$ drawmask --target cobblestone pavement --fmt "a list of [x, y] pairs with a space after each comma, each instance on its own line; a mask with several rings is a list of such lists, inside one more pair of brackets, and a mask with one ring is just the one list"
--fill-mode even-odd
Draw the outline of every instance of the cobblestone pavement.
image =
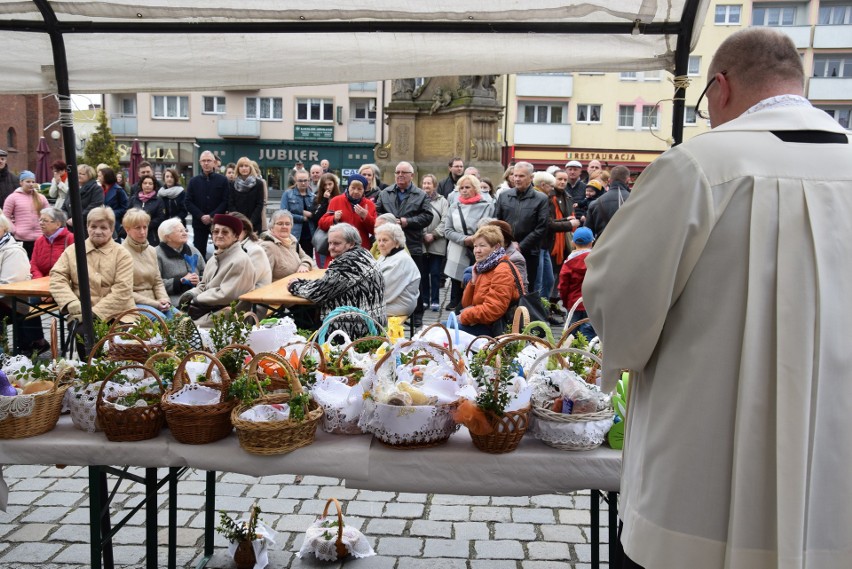
[[[261, 519], [279, 534], [270, 556], [270, 568], [340, 567], [344, 564], [296, 558], [306, 528], [322, 511], [328, 497], [341, 499], [347, 523], [360, 528], [368, 537], [378, 556], [345, 562], [346, 568], [393, 569], [445, 568], [498, 569], [590, 568], [589, 492], [521, 497], [495, 497], [381, 492], [347, 489], [342, 480], [312, 476], [277, 475], [257, 478], [238, 474], [218, 473], [216, 510], [225, 510], [234, 515], [246, 511], [256, 499], [264, 511]], [[79, 569], [89, 567], [87, 473], [86, 467], [8, 466], [2, 472], [10, 488], [8, 512], [0, 514], [0, 568]], [[177, 567], [194, 567], [203, 555], [204, 493], [204, 471], [189, 470], [179, 483], [177, 550]], [[139, 511], [114, 538], [115, 564], [123, 569], [144, 567], [144, 511]], [[114, 500], [113, 519], [119, 519], [121, 508], [135, 506], [144, 495], [142, 486], [123, 481]], [[159, 497], [159, 567], [166, 567], [166, 495]], [[214, 569], [233, 568], [225, 540], [217, 534], [214, 555], [207, 566]], [[606, 503], [601, 504], [601, 540], [607, 540]], [[606, 546], [601, 548], [601, 560], [607, 560]], [[138, 474], [145, 474], [143, 469], [131, 469]]]
[[[527, 497], [464, 496], [366, 491], [346, 488], [344, 480], [312, 476], [277, 475], [260, 478], [230, 473], [218, 473], [216, 508], [239, 516], [258, 500], [263, 511], [262, 519], [279, 534], [271, 553], [269, 569], [314, 567], [341, 568], [344, 564], [296, 558], [306, 528], [320, 515], [328, 497], [340, 499], [347, 522], [365, 532], [377, 556], [344, 562], [348, 569], [590, 569], [590, 491]], [[3, 467], [3, 475], [9, 487], [9, 503], [6, 513], [0, 512], [0, 569], [82, 569], [90, 567], [88, 516], [88, 470], [84, 467], [18, 466]], [[188, 470], [180, 480], [178, 502], [177, 567], [194, 568], [203, 556], [204, 498], [204, 471]], [[115, 567], [123, 569], [145, 568], [145, 538], [144, 511], [139, 511], [113, 540]], [[143, 497], [143, 487], [124, 481], [113, 501], [112, 520], [122, 519], [121, 509], [134, 507]], [[167, 494], [164, 487], [159, 500], [159, 567], [166, 567]], [[216, 533], [214, 556], [206, 565], [212, 569], [233, 569], [225, 540]], [[607, 505], [603, 501], [599, 518], [602, 567], [608, 567]], [[427, 309], [423, 325], [446, 319], [446, 311], [434, 312]], [[561, 326], [552, 330], [558, 339]], [[446, 303], [447, 288], [440, 294]], [[131, 469], [141, 475], [143, 469]]]

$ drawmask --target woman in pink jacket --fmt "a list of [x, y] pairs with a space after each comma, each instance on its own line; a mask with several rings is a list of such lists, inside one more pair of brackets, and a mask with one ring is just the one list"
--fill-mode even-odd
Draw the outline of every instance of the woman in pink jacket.
[[11, 231], [16, 240], [21, 242], [30, 259], [32, 255], [35, 241], [42, 236], [39, 220], [41, 210], [49, 206], [47, 199], [38, 191], [38, 185], [32, 172], [25, 170], [19, 176], [20, 186], [6, 200], [3, 206], [3, 212], [11, 223]]

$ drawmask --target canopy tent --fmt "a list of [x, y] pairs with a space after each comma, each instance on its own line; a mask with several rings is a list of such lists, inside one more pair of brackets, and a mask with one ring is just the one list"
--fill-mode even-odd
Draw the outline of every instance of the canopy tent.
[[[3, 55], [0, 93], [59, 93], [64, 140], [74, 140], [69, 93], [192, 90], [244, 90], [293, 85], [310, 85], [446, 75], [501, 74], [523, 72], [668, 70], [679, 76], [686, 75], [688, 59], [709, 6], [709, 0], [601, 0], [577, 3], [567, 0], [429, 0], [320, 0], [309, 4], [301, 0], [117, 0], [0, 0], [0, 51]], [[68, 177], [81, 281], [85, 281], [84, 238], [76, 176]], [[684, 87], [679, 83], [674, 94], [673, 139], [681, 140], [684, 107], [682, 99]], [[86, 345], [91, 346], [90, 301], [82, 300]], [[68, 168], [76, 167], [73, 144], [65, 144]]]

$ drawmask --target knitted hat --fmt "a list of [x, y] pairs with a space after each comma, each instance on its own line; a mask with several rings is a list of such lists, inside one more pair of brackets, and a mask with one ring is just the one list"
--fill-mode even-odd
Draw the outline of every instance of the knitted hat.
[[213, 220], [213, 224], [220, 225], [230, 228], [237, 237], [243, 232], [243, 224], [237, 217], [227, 214], [216, 214]]
[[24, 170], [20, 172], [19, 176], [19, 180], [22, 181], [26, 179], [31, 179], [35, 180], [35, 175], [32, 171]]
[[362, 186], [365, 190], [368, 188], [369, 184], [365, 177], [358, 174], [353, 174], [348, 177], [349, 187], [354, 182], [360, 182]]
[[573, 236], [573, 240], [575, 244], [582, 245], [587, 245], [591, 243], [595, 240], [593, 233], [589, 228], [585, 227], [580, 227], [574, 231]]

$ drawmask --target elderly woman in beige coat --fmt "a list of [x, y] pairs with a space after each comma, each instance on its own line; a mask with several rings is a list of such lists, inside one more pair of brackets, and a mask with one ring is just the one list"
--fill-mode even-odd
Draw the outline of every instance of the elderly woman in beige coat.
[[[110, 321], [121, 313], [135, 307], [133, 296], [133, 261], [129, 252], [113, 241], [112, 237], [115, 226], [115, 216], [111, 208], [100, 206], [90, 210], [87, 219], [88, 238], [85, 242], [89, 283], [93, 313], [102, 320]], [[81, 320], [80, 285], [74, 246], [68, 246], [50, 271], [50, 292], [57, 305], [72, 320]]]
[[317, 267], [312, 258], [307, 255], [298, 243], [291, 235], [293, 220], [292, 214], [287, 210], [278, 210], [272, 215], [270, 232], [265, 235], [261, 245], [265, 251], [272, 267], [272, 277], [274, 281], [298, 272], [303, 273]]
[[199, 327], [208, 328], [212, 325], [211, 314], [228, 306], [242, 295], [253, 290], [255, 285], [255, 270], [249, 256], [240, 244], [239, 237], [243, 230], [242, 222], [234, 216], [226, 214], [215, 214], [213, 221], [212, 236], [216, 252], [208, 262], [200, 284], [181, 295], [180, 304]]
[[176, 311], [171, 305], [171, 300], [166, 290], [159, 268], [156, 249], [150, 245], [147, 238], [150, 220], [150, 215], [142, 209], [132, 208], [127, 211], [121, 221], [127, 236], [122, 245], [130, 253], [133, 260], [133, 296], [136, 306], [149, 311], [165, 319], [171, 319]]

